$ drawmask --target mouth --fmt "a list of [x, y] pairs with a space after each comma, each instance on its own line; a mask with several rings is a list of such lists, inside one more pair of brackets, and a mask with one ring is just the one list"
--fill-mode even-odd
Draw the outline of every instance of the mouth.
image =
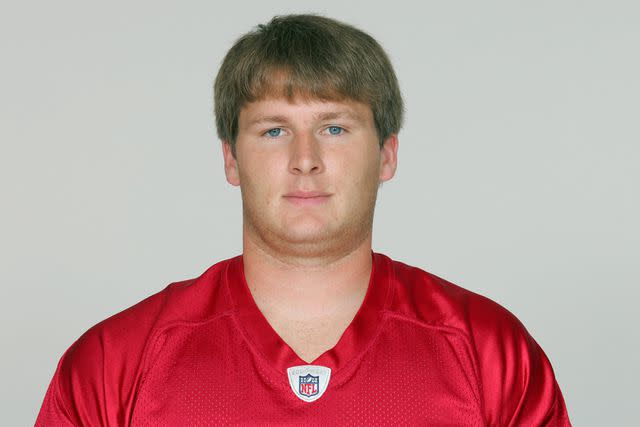
[[288, 193], [283, 196], [286, 197], [307, 198], [322, 197], [328, 196], [331, 194], [317, 191], [293, 191], [295, 192]]
[[296, 205], [306, 206], [311, 205], [317, 205], [325, 203], [329, 198], [331, 194], [320, 192], [306, 192], [299, 191], [286, 194], [283, 197], [289, 202]]

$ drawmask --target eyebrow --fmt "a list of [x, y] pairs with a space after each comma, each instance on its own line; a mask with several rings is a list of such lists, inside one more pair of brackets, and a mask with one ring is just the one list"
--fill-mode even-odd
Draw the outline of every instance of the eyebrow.
[[[328, 112], [318, 113], [313, 116], [315, 120], [325, 121], [339, 119], [346, 119], [363, 124], [366, 122], [364, 118], [357, 114], [347, 111], [337, 111], [335, 112]], [[278, 115], [271, 115], [267, 116], [262, 116], [250, 121], [247, 125], [247, 127], [252, 127], [263, 124], [284, 123], [288, 123], [289, 121], [286, 116]]]
[[360, 115], [353, 113], [349, 111], [340, 111], [336, 112], [330, 112], [320, 113], [313, 116], [317, 120], [326, 121], [324, 120], [347, 119], [360, 123], [364, 123], [365, 121]]
[[274, 115], [276, 116], [262, 116], [250, 121], [247, 125], [247, 127], [251, 127], [262, 124], [271, 123], [287, 123], [288, 121], [286, 117], [284, 116]]

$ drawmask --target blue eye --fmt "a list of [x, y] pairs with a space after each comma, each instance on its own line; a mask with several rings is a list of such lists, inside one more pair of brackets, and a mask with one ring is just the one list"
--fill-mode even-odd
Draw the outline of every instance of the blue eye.
[[327, 129], [328, 133], [332, 135], [340, 135], [342, 132], [343, 134], [344, 129], [338, 126], [329, 126]]
[[281, 135], [282, 131], [282, 129], [280, 128], [274, 128], [269, 130], [265, 133], [265, 134], [270, 137], [277, 137]]

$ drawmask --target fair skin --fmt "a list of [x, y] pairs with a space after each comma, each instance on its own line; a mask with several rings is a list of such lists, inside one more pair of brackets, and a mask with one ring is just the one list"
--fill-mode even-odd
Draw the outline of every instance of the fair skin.
[[[273, 328], [301, 359], [309, 363], [335, 345], [355, 315], [365, 296], [371, 271], [371, 240], [374, 208], [379, 184], [393, 178], [397, 165], [398, 139], [392, 134], [380, 148], [370, 106], [352, 101], [307, 101], [298, 99], [270, 98], [248, 103], [240, 110], [235, 159], [227, 142], [222, 143], [226, 178], [231, 185], [240, 186], [243, 203], [243, 256], [245, 275], [254, 300]], [[324, 196], [302, 198], [289, 196], [294, 191], [321, 191]]]

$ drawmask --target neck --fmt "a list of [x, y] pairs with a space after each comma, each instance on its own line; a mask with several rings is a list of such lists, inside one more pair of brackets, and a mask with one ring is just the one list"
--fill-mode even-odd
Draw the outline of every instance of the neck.
[[267, 250], [253, 241], [247, 233], [243, 233], [243, 257], [244, 271], [248, 286], [257, 305], [266, 317], [276, 317], [299, 322], [311, 322], [323, 319], [330, 319], [343, 316], [346, 311], [355, 313], [363, 300], [368, 286], [372, 266], [371, 249], [371, 233], [364, 240], [349, 250], [333, 253], [326, 251], [320, 256], [310, 258], [283, 256], [276, 252]]

